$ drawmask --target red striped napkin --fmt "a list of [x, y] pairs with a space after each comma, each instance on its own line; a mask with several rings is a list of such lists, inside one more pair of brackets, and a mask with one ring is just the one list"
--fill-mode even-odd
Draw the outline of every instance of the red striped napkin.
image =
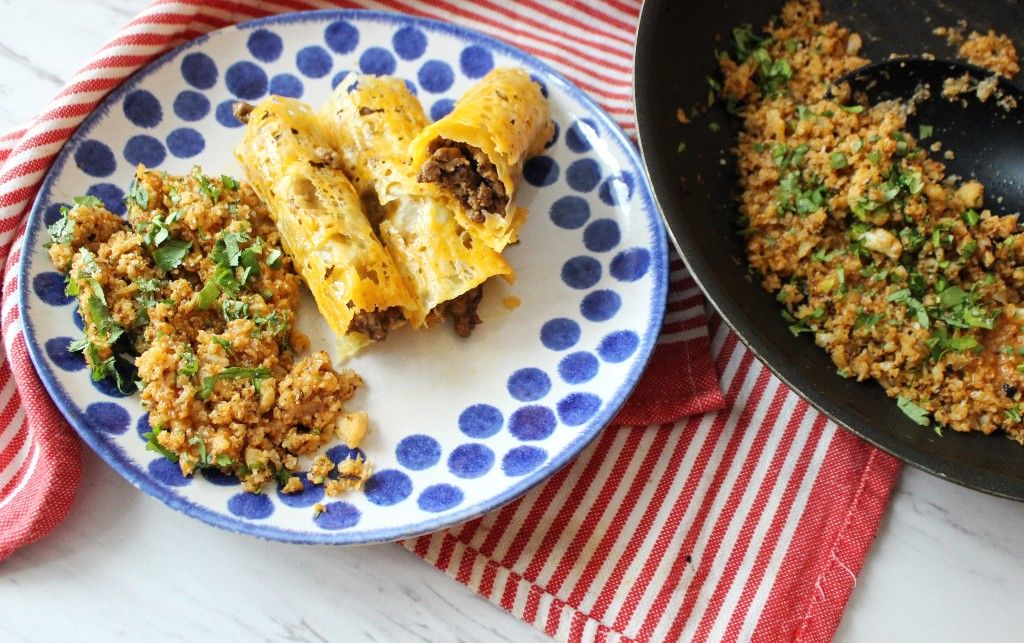
[[[488, 515], [455, 528], [401, 544], [498, 605], [560, 639], [672, 640], [828, 639], [834, 631], [880, 519], [898, 468], [896, 461], [837, 428], [776, 380], [712, 313], [709, 333], [702, 296], [680, 260], [674, 257], [667, 312], [660, 340], [644, 377], [611, 428], [572, 463], [524, 497]], [[52, 530], [69, 510], [79, 478], [79, 445], [37, 380], [26, 353], [15, 295], [24, 216], [46, 170], [64, 142], [105, 93], [158, 54], [190, 38], [237, 21], [285, 11], [338, 6], [394, 10], [460, 23], [510, 42], [548, 61], [601, 103], [631, 135], [635, 128], [631, 92], [631, 57], [640, 2], [632, 0], [579, 1], [352, 0], [339, 2], [187, 0], [158, 0], [117, 34], [33, 123], [0, 138], [0, 256], [6, 257], [0, 306], [5, 354], [0, 356], [0, 559]]]

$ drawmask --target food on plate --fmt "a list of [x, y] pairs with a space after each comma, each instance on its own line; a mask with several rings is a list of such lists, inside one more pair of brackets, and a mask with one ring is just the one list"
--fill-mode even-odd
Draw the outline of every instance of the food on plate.
[[393, 258], [405, 282], [420, 304], [410, 318], [413, 327], [420, 327], [433, 317], [451, 317], [458, 335], [468, 336], [479, 321], [476, 310], [483, 293], [482, 284], [492, 276], [500, 275], [512, 279], [513, 269], [502, 256], [459, 223], [463, 218], [454, 214], [462, 205], [441, 198], [434, 185], [418, 183], [411, 166], [408, 149], [413, 138], [430, 123], [420, 104], [401, 78], [350, 75], [341, 82], [319, 112], [320, 122], [338, 154], [341, 166], [356, 187], [368, 212], [376, 211], [381, 240]]
[[909, 106], [889, 102], [869, 107], [832, 80], [869, 62], [858, 56], [862, 38], [835, 23], [825, 23], [817, 0], [787, 2], [779, 19], [758, 33], [748, 27], [735, 30], [735, 53], [721, 55], [722, 92], [743, 121], [736, 148], [740, 176], [742, 227], [750, 266], [767, 291], [775, 292], [794, 333], [810, 333], [836, 364], [840, 375], [860, 380], [877, 379], [911, 419], [927, 427], [933, 420], [959, 431], [1004, 432], [1024, 443], [1024, 240], [1015, 215], [986, 208], [984, 185], [948, 175], [944, 164], [927, 156], [931, 127], [906, 128]]
[[281, 234], [281, 241], [316, 300], [318, 308], [339, 339], [339, 350], [344, 359], [373, 341], [380, 341], [418, 311], [418, 304], [408, 290], [392, 258], [378, 240], [361, 207], [359, 195], [342, 170], [338, 154], [330, 146], [309, 106], [295, 99], [272, 96], [253, 107], [246, 106], [242, 111], [247, 124], [243, 138], [235, 153]]
[[435, 184], [442, 195], [451, 201], [460, 224], [497, 251], [516, 241], [527, 212], [515, 205], [515, 195], [520, 182], [525, 161], [542, 150], [553, 134], [554, 126], [550, 118], [549, 107], [540, 87], [523, 70], [515, 68], [496, 68], [466, 92], [448, 115], [426, 127], [416, 136], [411, 145], [412, 165], [420, 182]]
[[[294, 328], [300, 284], [265, 205], [248, 185], [228, 176], [206, 176], [198, 166], [187, 176], [174, 176], [139, 166], [126, 200], [127, 221], [110, 212], [101, 200], [93, 196], [77, 197], [50, 228], [49, 257], [67, 276], [67, 293], [77, 297], [85, 334], [68, 348], [82, 352], [95, 380], [111, 377], [126, 394], [138, 389], [149, 416], [148, 448], [177, 463], [184, 475], [211, 468], [237, 477], [247, 490], [256, 492], [275, 479], [286, 494], [304, 489], [298, 476], [300, 456], [313, 454], [341, 431], [348, 440], [358, 440], [365, 431], [366, 414], [345, 412], [344, 405], [362, 381], [352, 370], [335, 371], [324, 351], [299, 357], [308, 347], [308, 339]], [[359, 487], [369, 474], [369, 466], [362, 460], [330, 464], [342, 472], [331, 491]]]

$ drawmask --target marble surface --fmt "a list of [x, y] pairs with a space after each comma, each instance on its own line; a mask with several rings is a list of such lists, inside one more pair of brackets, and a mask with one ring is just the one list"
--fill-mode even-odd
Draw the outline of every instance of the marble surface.
[[[544, 640], [536, 630], [499, 610], [396, 545], [344, 549], [286, 545], [237, 536], [192, 520], [134, 489], [86, 449], [82, 485], [70, 517], [51, 537], [19, 551], [0, 567], [0, 641], [98, 640], [146, 633], [148, 640], [219, 638], [317, 641], [336, 640]], [[1022, 638], [1015, 615], [1017, 598], [1024, 588], [1024, 506], [956, 487], [906, 467], [838, 631], [837, 640], [1014, 640]], [[115, 30], [146, 4], [145, 0], [37, 1], [0, 0], [0, 132], [37, 113], [83, 61]]]

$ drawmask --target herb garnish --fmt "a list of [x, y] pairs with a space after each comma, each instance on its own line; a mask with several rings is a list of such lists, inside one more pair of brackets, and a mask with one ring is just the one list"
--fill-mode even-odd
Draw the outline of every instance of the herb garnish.
[[927, 410], [912, 401], [908, 398], [900, 395], [897, 399], [897, 406], [909, 418], [918, 425], [926, 427], [931, 425], [930, 417]]
[[146, 438], [147, 441], [145, 449], [149, 451], [157, 452], [168, 460], [177, 463], [179, 459], [178, 455], [163, 447], [158, 441], [159, 434], [165, 430], [160, 424], [148, 432], [143, 433], [142, 437]]
[[221, 192], [221, 188], [211, 181], [207, 176], [202, 173], [200, 168], [197, 166], [193, 168], [192, 175], [198, 182], [200, 191], [210, 199], [212, 204], [216, 204], [220, 198]]
[[171, 239], [158, 248], [153, 253], [153, 257], [155, 265], [162, 270], [166, 272], [178, 267], [187, 255], [192, 245], [192, 241], [185, 241], [178, 239]]
[[214, 375], [203, 378], [202, 388], [196, 394], [197, 399], [204, 400], [208, 398], [212, 393], [217, 381], [231, 379], [248, 379], [252, 381], [257, 393], [259, 392], [259, 385], [261, 380], [269, 378], [271, 375], [270, 369], [266, 367], [228, 367]]

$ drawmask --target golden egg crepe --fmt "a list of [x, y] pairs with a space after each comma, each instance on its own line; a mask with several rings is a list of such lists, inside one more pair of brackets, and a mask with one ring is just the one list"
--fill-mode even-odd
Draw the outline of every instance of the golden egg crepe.
[[321, 312], [339, 338], [341, 357], [348, 357], [370, 342], [384, 340], [389, 331], [417, 313], [418, 304], [408, 291], [392, 258], [377, 239], [361, 208], [358, 194], [342, 170], [337, 156], [320, 130], [315, 115], [306, 103], [272, 95], [255, 107], [245, 106], [238, 111], [247, 124], [244, 136], [236, 154], [256, 192], [265, 201], [281, 235], [282, 243], [314, 297]]
[[463, 226], [497, 251], [516, 241], [526, 213], [514, 203], [526, 159], [541, 152], [554, 131], [548, 104], [539, 87], [523, 70], [516, 68], [496, 68], [465, 93], [448, 115], [430, 125], [417, 135], [411, 145], [412, 165], [420, 182], [434, 184], [449, 201], [459, 206], [456, 212]]
[[480, 298], [479, 286], [490, 277], [498, 275], [511, 279], [514, 272], [502, 256], [461, 225], [458, 204], [451, 204], [438, 193], [436, 186], [416, 182], [408, 153], [410, 142], [429, 122], [416, 98], [400, 78], [350, 75], [341, 82], [320, 111], [321, 124], [339, 155], [343, 169], [352, 179], [365, 203], [373, 201], [383, 209], [378, 231], [384, 244], [394, 258], [404, 280], [419, 302], [419, 309], [409, 317], [414, 328], [423, 325], [433, 316], [450, 315], [460, 335], [468, 335], [477, 321], [474, 310]]

